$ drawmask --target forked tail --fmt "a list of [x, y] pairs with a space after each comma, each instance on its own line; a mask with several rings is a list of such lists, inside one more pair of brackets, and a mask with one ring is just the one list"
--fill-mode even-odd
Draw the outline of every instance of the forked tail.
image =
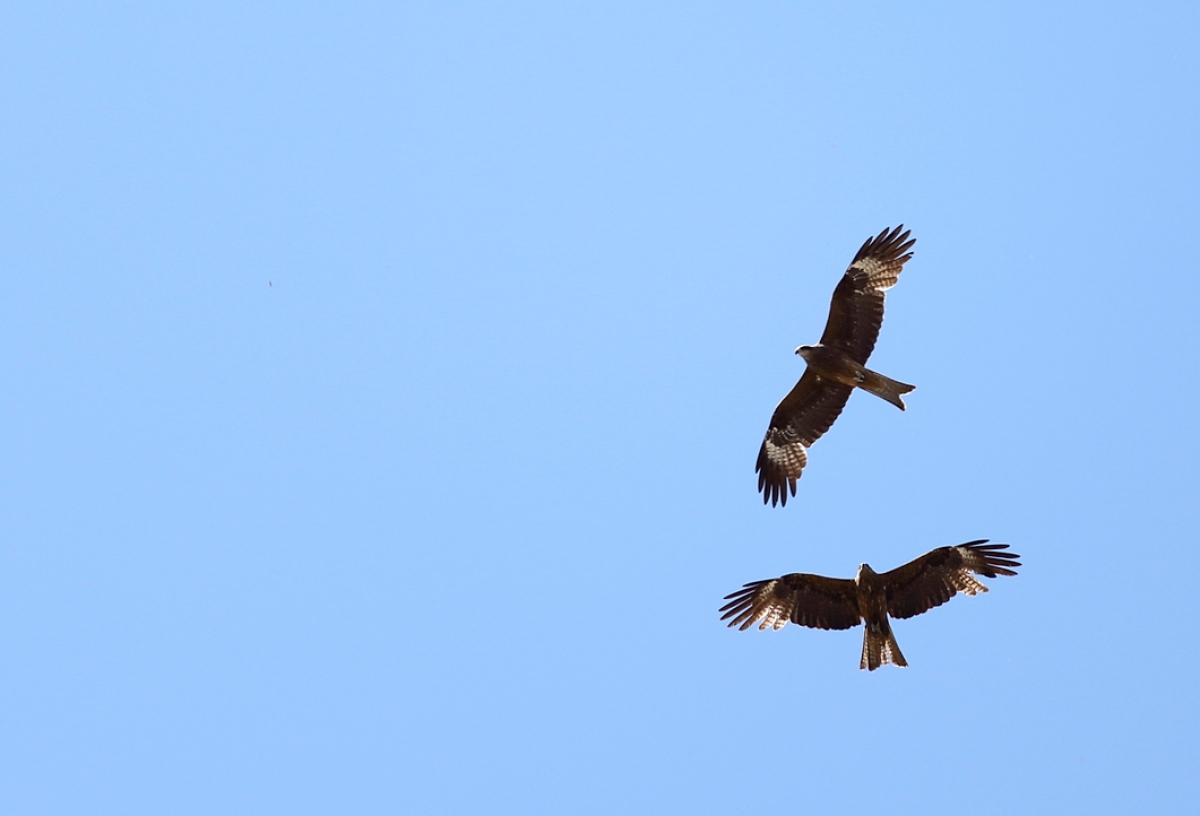
[[863, 379], [859, 387], [889, 402], [904, 411], [905, 405], [900, 396], [915, 390], [915, 386], [907, 384], [894, 380], [872, 371], [863, 368]]
[[908, 665], [900, 649], [888, 622], [886, 618], [880, 623], [867, 622], [860, 665], [860, 669], [874, 670], [885, 664], [892, 664], [903, 667]]

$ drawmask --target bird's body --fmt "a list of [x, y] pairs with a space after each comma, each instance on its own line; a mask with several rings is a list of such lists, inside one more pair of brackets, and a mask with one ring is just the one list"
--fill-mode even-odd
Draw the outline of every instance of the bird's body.
[[908, 665], [892, 632], [887, 611], [886, 587], [881, 576], [864, 563], [860, 566], [854, 582], [857, 605], [865, 626], [863, 647], [860, 669], [866, 667], [873, 670], [881, 665], [890, 663], [904, 667]]
[[896, 283], [905, 263], [913, 256], [909, 250], [915, 242], [902, 225], [865, 241], [835, 289], [826, 326], [818, 344], [797, 347], [796, 353], [806, 359], [807, 369], [796, 385], [777, 406], [760, 449], [756, 469], [764, 502], [786, 505], [789, 492], [794, 497], [797, 482], [807, 462], [807, 448], [832, 426], [855, 387], [866, 390], [905, 410], [901, 396], [915, 388], [866, 369], [866, 363], [874, 347], [883, 320], [885, 291]]
[[875, 573], [868, 564], [861, 564], [855, 580], [837, 579], [797, 572], [768, 580], [752, 582], [726, 597], [729, 602], [721, 608], [722, 620], [732, 619], [728, 625], [744, 630], [758, 622], [758, 629], [780, 629], [789, 622], [820, 629], [848, 629], [865, 621], [864, 641], [860, 668], [873, 670], [884, 664], [908, 665], [895, 640], [888, 617], [909, 618], [942, 604], [959, 592], [972, 595], [988, 590], [973, 574], [994, 578], [999, 575], [1015, 575], [1019, 555], [1006, 552], [1008, 544], [990, 544], [984, 539], [957, 546], [938, 548], [902, 566], [882, 574]]
[[819, 377], [853, 388], [860, 388], [892, 403], [903, 411], [905, 407], [901, 395], [914, 391], [915, 387], [886, 377], [868, 369], [848, 354], [835, 346], [816, 345], [798, 347], [796, 352]]

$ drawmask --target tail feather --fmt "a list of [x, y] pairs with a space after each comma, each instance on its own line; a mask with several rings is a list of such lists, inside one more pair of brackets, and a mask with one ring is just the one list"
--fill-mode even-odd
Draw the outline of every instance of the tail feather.
[[904, 667], [908, 665], [889, 626], [885, 622], [882, 628], [868, 623], [864, 636], [863, 650], [859, 668], [873, 671], [882, 665], [889, 664]]
[[905, 405], [900, 396], [915, 390], [915, 386], [903, 383], [863, 368], [863, 379], [859, 386], [863, 389], [878, 396], [904, 411]]

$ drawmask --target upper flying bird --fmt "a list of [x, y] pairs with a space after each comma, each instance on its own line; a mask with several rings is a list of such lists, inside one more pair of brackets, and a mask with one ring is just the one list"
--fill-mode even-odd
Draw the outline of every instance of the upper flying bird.
[[1004, 552], [1008, 544], [988, 544], [986, 540], [977, 540], [960, 545], [938, 548], [892, 571], [877, 575], [867, 564], [861, 564], [854, 580], [836, 579], [810, 574], [788, 574], [776, 579], [751, 582], [725, 598], [730, 601], [721, 608], [722, 620], [733, 618], [728, 625], [744, 631], [759, 620], [759, 629], [780, 629], [789, 621], [804, 626], [825, 629], [848, 629], [867, 620], [860, 668], [874, 670], [883, 664], [908, 665], [895, 640], [888, 617], [909, 618], [946, 602], [959, 591], [972, 595], [988, 590], [971, 573], [993, 578], [999, 575], [1015, 575], [1019, 554]]
[[908, 251], [916, 242], [901, 225], [869, 239], [862, 245], [833, 293], [827, 324], [818, 344], [800, 346], [794, 352], [804, 358], [808, 366], [797, 384], [775, 409], [757, 459], [758, 485], [765, 503], [786, 505], [789, 489], [792, 496], [807, 460], [807, 448], [827, 431], [839, 415], [854, 388], [861, 388], [905, 409], [901, 396], [916, 388], [864, 368], [878, 337], [884, 314], [884, 292], [893, 286], [912, 253]]

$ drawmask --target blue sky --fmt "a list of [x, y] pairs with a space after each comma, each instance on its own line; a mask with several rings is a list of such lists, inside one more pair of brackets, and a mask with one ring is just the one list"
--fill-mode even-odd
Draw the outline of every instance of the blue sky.
[[[1194, 248], [1200, 216], [1200, 12], [1194, 4], [891, 4], [717, 3], [91, 4], [12, 2], [0, 12], [0, 201], [3, 535], [0, 557], [0, 786], [13, 813], [809, 813], [881, 805], [896, 813], [1188, 813], [1199, 792], [1196, 604], [1200, 371]], [[865, 237], [902, 221], [914, 231], [916, 253], [895, 290], [871, 367], [917, 386], [904, 413], [861, 393], [813, 450], [795, 501], [767, 509], [755, 491], [754, 459], [772, 409], [804, 369], [793, 348], [818, 339], [836, 280]], [[1021, 574], [895, 627], [910, 668], [858, 671], [861, 631], [732, 632], [717, 620], [722, 596], [748, 581], [798, 571], [849, 577], [863, 560], [884, 571], [933, 548], [981, 537], [1010, 543], [1023, 559]]]

